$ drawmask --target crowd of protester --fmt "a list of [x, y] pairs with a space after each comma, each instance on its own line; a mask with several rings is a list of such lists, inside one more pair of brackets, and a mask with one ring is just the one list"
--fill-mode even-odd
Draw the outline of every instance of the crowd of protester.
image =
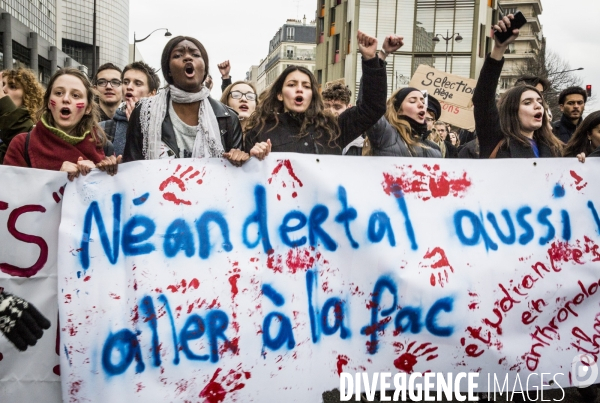
[[[581, 87], [569, 87], [560, 92], [559, 101], [562, 114], [553, 124], [543, 94], [551, 85], [542, 77], [523, 77], [497, 100], [496, 93], [507, 47], [518, 37], [518, 30], [512, 30], [513, 35], [502, 43], [495, 39], [491, 53], [485, 59], [473, 97], [475, 132], [451, 126], [441, 120], [442, 106], [434, 97], [412, 87], [398, 89], [387, 99], [386, 57], [403, 46], [403, 37], [387, 35], [379, 51], [377, 39], [359, 31], [357, 41], [363, 71], [356, 105], [350, 105], [352, 94], [342, 80], [328, 84], [321, 93], [316, 79], [309, 69], [290, 65], [260, 96], [251, 82], [231, 80], [229, 60], [217, 65], [222, 79], [220, 102], [210, 96], [209, 56], [201, 42], [192, 37], [180, 36], [172, 38], [163, 49], [160, 68], [166, 85], [162, 88], [155, 69], [143, 62], [135, 62], [121, 68], [111, 63], [101, 65], [92, 81], [78, 69], [64, 68], [54, 73], [44, 91], [31, 71], [21, 68], [1, 72], [0, 111], [0, 164], [63, 171], [67, 173], [69, 180], [97, 168], [113, 176], [121, 162], [169, 158], [225, 158], [238, 167], [252, 157], [262, 160], [271, 153], [287, 152], [357, 156], [382, 156], [440, 158], [523, 158], [576, 157], [583, 162], [585, 157], [600, 156], [600, 110], [582, 118], [588, 95]], [[36, 327], [15, 343], [21, 351], [34, 344], [48, 324], [43, 319], [29, 320]], [[0, 289], [0, 302], [10, 300], [12, 309], [28, 310], [27, 302]], [[510, 31], [511, 14], [501, 19], [494, 27], [498, 31]], [[0, 325], [0, 329], [13, 342], [18, 338]], [[595, 394], [595, 388], [581, 392]]]
[[[220, 157], [239, 166], [252, 157], [262, 159], [272, 152], [440, 158], [504, 158], [577, 157], [583, 162], [586, 156], [600, 155], [600, 122], [597, 112], [582, 118], [587, 98], [586, 91], [579, 87], [568, 87], [560, 93], [559, 102], [562, 113], [553, 123], [542, 94], [551, 87], [544, 77], [523, 76], [497, 100], [496, 92], [506, 49], [519, 36], [516, 29], [512, 37], [502, 43], [496, 41], [482, 68], [473, 97], [475, 132], [452, 126], [440, 120], [442, 109], [435, 97], [412, 87], [397, 89], [387, 101], [386, 57], [403, 46], [402, 38], [395, 35], [387, 36], [379, 51], [376, 39], [359, 31], [357, 36], [358, 50], [362, 58], [362, 78], [356, 105], [350, 105], [352, 93], [342, 80], [327, 84], [322, 92], [313, 74], [301, 66], [290, 66], [260, 95], [248, 81], [231, 81], [229, 60], [217, 65], [222, 81], [220, 102], [210, 96], [209, 58], [205, 47], [196, 38], [180, 36], [170, 39], [163, 52], [160, 65], [166, 86], [162, 87], [155, 69], [143, 62], [134, 62], [122, 68], [111, 63], [101, 65], [92, 81], [73, 69], [62, 69], [53, 74], [45, 92], [31, 71], [22, 68], [1, 72], [3, 90], [0, 94], [0, 164], [66, 171], [70, 180], [95, 168], [115, 175], [119, 163], [146, 159]], [[509, 30], [512, 16], [506, 16], [494, 27], [498, 30]]]

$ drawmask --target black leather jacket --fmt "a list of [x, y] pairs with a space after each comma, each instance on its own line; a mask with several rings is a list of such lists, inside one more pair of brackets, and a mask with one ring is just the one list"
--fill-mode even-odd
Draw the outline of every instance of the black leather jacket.
[[[235, 149], [241, 149], [242, 145], [243, 135], [237, 114], [233, 110], [221, 103], [209, 97], [208, 99], [217, 119], [220, 131], [223, 148], [225, 152]], [[146, 159], [143, 153], [143, 137], [140, 124], [140, 105], [138, 105], [131, 114], [127, 131], [125, 149], [123, 155], [123, 161], [126, 162]], [[176, 158], [181, 158], [172, 123], [168, 111], [162, 124], [161, 140], [174, 152]], [[171, 97], [167, 96], [167, 104]]]

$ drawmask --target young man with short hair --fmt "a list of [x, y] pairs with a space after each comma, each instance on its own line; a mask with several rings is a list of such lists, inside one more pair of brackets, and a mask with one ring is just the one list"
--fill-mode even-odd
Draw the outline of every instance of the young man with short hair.
[[554, 135], [566, 144], [581, 121], [587, 99], [587, 92], [582, 88], [577, 86], [573, 86], [567, 88], [560, 93], [559, 98], [559, 104], [562, 114], [561, 119], [552, 123]]
[[[353, 105], [350, 104], [351, 96], [351, 92], [345, 84], [345, 80], [341, 79], [326, 84], [326, 89], [322, 92], [322, 96], [324, 105], [324, 109], [330, 112], [336, 116], [338, 116]], [[358, 156], [362, 155], [364, 143], [364, 137], [360, 136], [346, 146], [342, 152], [343, 155], [354, 155]]]
[[122, 82], [122, 98], [126, 100], [119, 105], [115, 111], [113, 118], [100, 123], [100, 125], [114, 145], [115, 155], [122, 155], [124, 151], [129, 118], [139, 100], [143, 98], [155, 95], [160, 85], [160, 79], [152, 67], [143, 62], [137, 61], [126, 66], [123, 71], [121, 76]]
[[325, 110], [330, 111], [333, 115], [339, 116], [343, 112], [350, 107], [351, 92], [345, 84], [341, 81], [331, 83], [322, 93]]
[[100, 121], [112, 119], [122, 99], [122, 94], [121, 87], [122, 83], [121, 78], [121, 69], [113, 64], [111, 63], [105, 63], [99, 67], [94, 80], [94, 87], [99, 93], [99, 103], [101, 112]]

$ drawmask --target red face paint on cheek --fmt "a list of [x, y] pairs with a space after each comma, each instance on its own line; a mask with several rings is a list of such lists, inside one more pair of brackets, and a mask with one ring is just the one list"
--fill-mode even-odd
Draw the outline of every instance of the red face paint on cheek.
[[51, 100], [49, 101], [51, 106], [54, 107], [56, 106], [56, 102], [53, 100]]
[[79, 109], [83, 109], [85, 107], [85, 103], [77, 103], [76, 106]]

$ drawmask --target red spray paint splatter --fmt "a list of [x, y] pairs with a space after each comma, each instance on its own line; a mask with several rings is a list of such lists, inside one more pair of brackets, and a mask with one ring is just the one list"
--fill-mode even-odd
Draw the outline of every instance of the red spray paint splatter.
[[240, 277], [240, 274], [236, 274], [229, 277], [229, 282], [231, 286], [231, 289], [232, 299], [236, 297], [238, 293], [237, 281]]
[[282, 260], [282, 256], [280, 255], [275, 255], [273, 250], [272, 249], [268, 251], [267, 266], [269, 268], [275, 272], [283, 273]]
[[587, 182], [584, 182], [582, 185], [583, 179], [583, 178], [578, 175], [575, 171], [571, 170], [570, 172], [571, 178], [572, 176], [575, 180], [576, 189], [579, 191], [586, 187], [587, 186]]
[[347, 356], [343, 355], [338, 355], [337, 358], [337, 373], [339, 377], [343, 371], [343, 366], [348, 364], [350, 359]]
[[79, 392], [81, 388], [82, 382], [81, 380], [79, 381], [75, 381], [70, 383], [69, 386], [69, 393], [72, 397], [73, 396], [79, 393]]
[[88, 282], [91, 278], [90, 276], [86, 276], [83, 280], [84, 282]]
[[555, 241], [547, 251], [552, 266], [555, 270], [560, 271], [560, 268], [555, 267], [555, 263], [560, 262], [566, 262], [573, 261], [579, 264], [585, 264], [580, 259], [582, 255], [582, 251], [566, 242], [559, 241]]
[[132, 308], [131, 320], [133, 324], [137, 324], [137, 323], [139, 319], [139, 309], [138, 305], [135, 305], [133, 309]]
[[298, 183], [301, 188], [303, 185], [302, 181], [297, 177], [295, 173], [291, 164], [290, 160], [278, 160], [278, 163], [274, 169], [271, 174], [271, 178], [268, 179], [268, 181], [269, 185], [272, 181], [274, 175], [275, 176], [281, 169], [281, 168], [285, 166], [289, 175]]
[[136, 384], [136, 392], [138, 393], [143, 389], [145, 388], [141, 382], [140, 382]]
[[450, 195], [454, 197], [463, 197], [467, 190], [472, 184], [471, 180], [467, 177], [467, 173], [463, 172], [461, 176], [455, 177], [450, 177], [448, 173], [441, 171], [437, 164], [432, 167], [428, 165], [423, 165], [423, 170], [414, 169], [412, 172], [403, 172], [403, 176], [395, 177], [390, 174], [384, 173], [384, 182], [382, 183], [384, 191], [388, 195], [393, 194], [397, 199], [408, 193], [416, 194], [419, 199], [426, 200], [433, 198], [442, 198]]
[[72, 294], [66, 294], [65, 297], [65, 303], [70, 303], [72, 298], [71, 295]]
[[[315, 257], [313, 257], [311, 251], [308, 249], [290, 249], [287, 255], [286, 264], [289, 269], [291, 273], [295, 273], [300, 270], [304, 272], [313, 267], [315, 262]], [[321, 256], [319, 253], [317, 258]]]

